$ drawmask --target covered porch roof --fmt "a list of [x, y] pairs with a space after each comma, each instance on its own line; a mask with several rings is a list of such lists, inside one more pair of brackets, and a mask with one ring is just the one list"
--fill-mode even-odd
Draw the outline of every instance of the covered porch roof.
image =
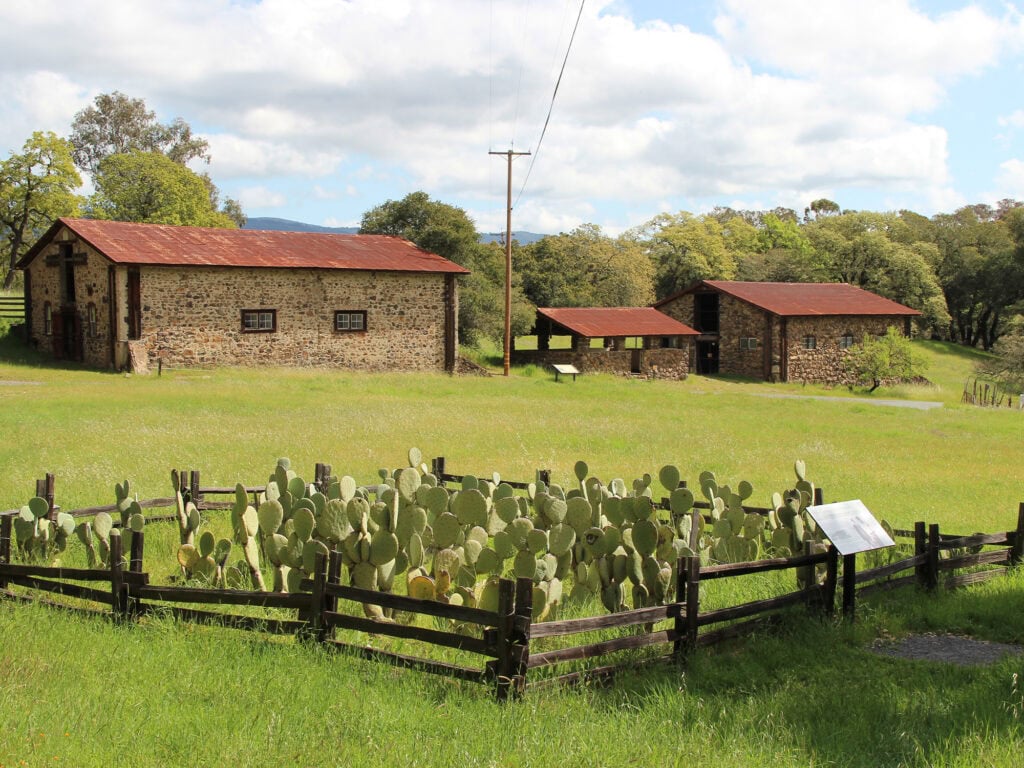
[[551, 333], [558, 333], [558, 329], [572, 335], [590, 338], [656, 337], [679, 336], [698, 336], [699, 332], [652, 307], [602, 307], [598, 308], [537, 308], [538, 334], [546, 323]]

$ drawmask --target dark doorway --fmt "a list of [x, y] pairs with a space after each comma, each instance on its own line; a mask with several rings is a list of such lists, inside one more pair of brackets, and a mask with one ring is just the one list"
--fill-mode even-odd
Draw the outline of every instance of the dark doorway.
[[640, 349], [633, 349], [631, 352], [631, 374], [638, 375], [642, 373], [642, 359], [643, 351]]
[[696, 372], [701, 375], [716, 374], [719, 372], [719, 345], [717, 341], [697, 341], [697, 348]]
[[697, 293], [694, 297], [694, 328], [702, 333], [713, 334], [719, 333], [719, 295], [715, 293]]
[[60, 323], [62, 330], [62, 358], [68, 360], [79, 361], [83, 360], [83, 344], [81, 323], [77, 311], [73, 308], [67, 307], [61, 312]]

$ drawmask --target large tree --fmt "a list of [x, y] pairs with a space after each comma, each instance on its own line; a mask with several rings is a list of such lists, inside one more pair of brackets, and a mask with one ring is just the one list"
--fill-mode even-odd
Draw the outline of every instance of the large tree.
[[3, 252], [4, 288], [11, 288], [15, 275], [14, 266], [24, 253], [58, 217], [74, 215], [78, 212], [79, 197], [73, 192], [82, 182], [72, 160], [72, 145], [52, 132], [35, 132], [23, 145], [21, 153], [14, 154], [0, 163], [0, 233], [3, 239]]
[[97, 173], [103, 160], [111, 155], [128, 153], [134, 150], [163, 153], [173, 161], [183, 165], [194, 159], [209, 161], [209, 145], [205, 139], [193, 135], [190, 126], [180, 117], [167, 124], [159, 123], [155, 113], [147, 108], [144, 100], [130, 97], [116, 90], [112, 93], [97, 95], [92, 105], [78, 112], [73, 119], [70, 139], [74, 147], [74, 159], [78, 166], [93, 176]]
[[[361, 220], [360, 233], [393, 235], [404, 238], [424, 249], [448, 259], [470, 270], [472, 274], [461, 279], [459, 326], [462, 342], [473, 345], [482, 337], [500, 341], [504, 331], [504, 259], [500, 249], [481, 244], [474, 224], [462, 209], [430, 198], [426, 192], [416, 191], [399, 200], [390, 200], [365, 212]], [[513, 280], [513, 299], [512, 324], [513, 335], [528, 333], [533, 321], [533, 309], [523, 296], [520, 286]]]
[[212, 204], [208, 186], [203, 178], [186, 167], [157, 152], [133, 150], [127, 153], [111, 155], [102, 161], [95, 177], [96, 192], [89, 198], [86, 209], [88, 214], [94, 218], [148, 223], [233, 228], [237, 225], [227, 214], [216, 210]]
[[639, 243], [629, 238], [613, 239], [603, 234], [597, 225], [585, 224], [568, 233], [545, 237], [520, 249], [519, 266], [526, 296], [538, 306], [555, 307], [617, 306], [644, 306], [653, 300], [653, 266]]
[[[92, 105], [78, 112], [73, 121], [70, 139], [74, 147], [74, 161], [95, 180], [107, 158], [136, 152], [157, 153], [182, 166], [186, 166], [194, 160], [210, 161], [209, 145], [206, 140], [193, 134], [190, 125], [179, 117], [166, 124], [158, 122], [155, 112], [147, 108], [144, 100], [116, 92], [97, 96]], [[198, 173], [206, 186], [211, 208], [220, 210], [240, 227], [245, 226], [246, 218], [238, 201], [226, 197], [221, 208], [219, 191], [207, 172]]]
[[915, 228], [897, 214], [885, 213], [847, 212], [821, 217], [805, 226], [806, 235], [814, 248], [822, 270], [822, 279], [849, 283], [874, 292], [922, 312], [925, 323], [934, 328], [945, 328], [949, 318], [941, 288], [933, 267], [937, 257], [932, 245], [916, 240]]
[[643, 225], [627, 233], [628, 237], [644, 244], [656, 271], [655, 291], [659, 299], [667, 296], [699, 279], [734, 279], [736, 272], [735, 255], [726, 247], [723, 226], [715, 216], [696, 216], [684, 211], [677, 214], [660, 214]]
[[939, 252], [937, 272], [950, 312], [949, 335], [952, 340], [990, 350], [1004, 332], [1008, 309], [1024, 298], [1024, 215], [1019, 208], [1002, 201], [1002, 217], [995, 215], [989, 206], [967, 206], [953, 213], [934, 216], [936, 244]]

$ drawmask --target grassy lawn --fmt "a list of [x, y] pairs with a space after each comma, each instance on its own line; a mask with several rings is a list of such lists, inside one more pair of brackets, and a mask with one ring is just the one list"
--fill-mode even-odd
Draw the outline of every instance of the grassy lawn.
[[[681, 765], [708, 759], [731, 765], [956, 766], [1018, 765], [1024, 745], [1024, 698], [1012, 681], [1024, 664], [1011, 658], [988, 667], [964, 668], [876, 656], [866, 649], [875, 637], [946, 629], [1002, 642], [1024, 642], [1024, 577], [1018, 575], [969, 590], [925, 599], [906, 589], [865, 603], [855, 626], [802, 621], [744, 643], [695, 654], [686, 669], [665, 667], [626, 676], [613, 688], [538, 692], [512, 707], [492, 703], [488, 690], [345, 658], [280, 639], [151, 619], [126, 627], [34, 607], [0, 605], [0, 766], [35, 765], [501, 765]], [[946, 344], [922, 343], [934, 386], [918, 390], [878, 390], [870, 399], [905, 397], [943, 402], [942, 409], [923, 411], [865, 404], [864, 393], [693, 376], [683, 382], [647, 382], [592, 375], [557, 383], [543, 370], [515, 370], [509, 379], [400, 374], [361, 375], [319, 370], [182, 370], [142, 378], [46, 364], [8, 339], [0, 342], [0, 509], [21, 506], [47, 470], [57, 475], [57, 502], [67, 508], [113, 502], [113, 484], [128, 478], [142, 498], [169, 494], [171, 467], [201, 469], [204, 484], [263, 483], [278, 456], [288, 456], [307, 479], [318, 460], [368, 483], [379, 468], [400, 466], [410, 445], [447, 458], [449, 470], [532, 480], [535, 468], [550, 468], [556, 482], [572, 486], [574, 461], [585, 458], [595, 476], [630, 479], [675, 462], [690, 481], [709, 468], [726, 482], [751, 481], [756, 504], [793, 484], [792, 462], [801, 458], [828, 500], [859, 498], [877, 515], [903, 527], [922, 519], [959, 533], [1012, 529], [1024, 491], [1024, 413], [961, 406], [960, 393], [977, 355]], [[840, 401], [764, 397], [768, 394], [842, 396]]]

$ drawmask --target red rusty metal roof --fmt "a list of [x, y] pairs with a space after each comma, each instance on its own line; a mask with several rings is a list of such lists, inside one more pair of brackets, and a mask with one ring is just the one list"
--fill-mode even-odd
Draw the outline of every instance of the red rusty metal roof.
[[920, 312], [856, 286], [844, 283], [804, 283], [750, 282], [705, 280], [658, 302], [654, 306], [660, 306], [684, 294], [693, 292], [703, 287], [708, 287], [739, 299], [779, 316], [828, 316], [853, 315], [918, 316]]
[[114, 263], [134, 265], [257, 267], [266, 268], [304, 268], [465, 274], [469, 270], [400, 238], [380, 235], [355, 235], [192, 227], [62, 218], [36, 243], [18, 265], [24, 267], [46, 246], [63, 224]]
[[538, 314], [549, 319], [571, 332], [589, 338], [606, 337], [659, 336], [695, 336], [700, 334], [690, 327], [651, 307], [613, 307], [609, 308], [538, 308]]

